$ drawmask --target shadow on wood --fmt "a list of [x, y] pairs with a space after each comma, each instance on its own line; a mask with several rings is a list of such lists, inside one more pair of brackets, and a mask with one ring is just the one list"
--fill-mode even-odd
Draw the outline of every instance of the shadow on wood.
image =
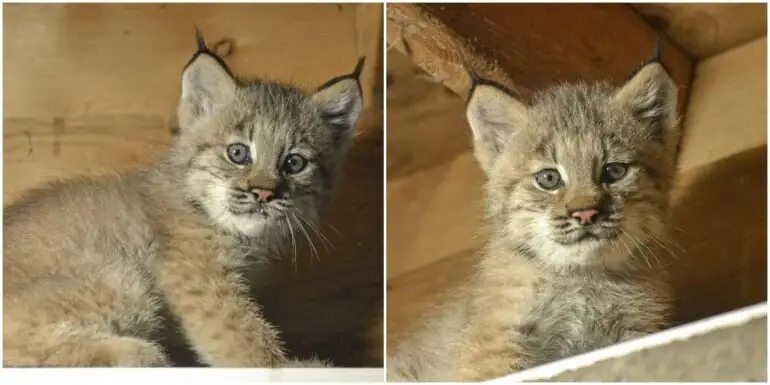
[[[285, 255], [270, 283], [257, 291], [265, 294], [260, 300], [267, 318], [278, 326], [291, 354], [306, 358], [315, 353], [321, 358], [331, 359], [335, 366], [356, 367], [382, 367], [383, 267], [383, 146], [381, 114], [371, 115], [372, 126], [359, 135], [346, 161], [334, 200], [322, 219], [321, 231], [331, 244], [326, 250], [320, 237], [309, 234], [320, 256], [317, 260], [306, 243], [298, 245], [296, 265], [291, 262], [291, 255]], [[295, 234], [300, 241], [304, 239], [304, 234]], [[270, 295], [278, 291], [282, 295]]]
[[671, 236], [682, 249], [675, 246], [671, 250], [679, 257], [672, 260], [670, 269], [676, 302], [675, 323], [685, 323], [752, 304], [767, 301], [767, 209], [766, 205], [767, 191], [766, 169], [767, 145], [751, 149], [681, 174], [672, 196], [670, 215], [673, 228]]

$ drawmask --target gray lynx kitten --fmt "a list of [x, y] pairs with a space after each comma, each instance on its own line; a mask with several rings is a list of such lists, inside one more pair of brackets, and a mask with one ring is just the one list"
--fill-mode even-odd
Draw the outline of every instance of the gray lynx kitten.
[[169, 151], [148, 169], [112, 176], [59, 182], [31, 192], [4, 210], [4, 267], [3, 358], [5, 366], [166, 366], [170, 360], [158, 341], [164, 314], [170, 314], [179, 324], [188, 343], [206, 365], [222, 367], [267, 367], [304, 365], [286, 358], [276, 329], [262, 317], [260, 306], [248, 297], [241, 267], [272, 257], [287, 238], [301, 226], [314, 226], [320, 206], [329, 199], [336, 175], [354, 135], [354, 127], [362, 107], [361, 91], [358, 79], [363, 59], [352, 74], [332, 79], [310, 95], [287, 84], [234, 77], [224, 62], [206, 47], [199, 34], [199, 49], [184, 69], [178, 111], [179, 131]]
[[392, 381], [475, 381], [489, 379], [656, 331], [663, 326], [669, 306], [668, 290], [659, 272], [648, 263], [658, 245], [664, 249], [664, 219], [673, 171], [678, 128], [676, 86], [659, 62], [645, 64], [626, 84], [616, 89], [603, 84], [562, 85], [540, 92], [528, 106], [498, 85], [478, 79], [467, 105], [467, 116], [474, 135], [475, 155], [486, 176], [486, 216], [490, 238], [473, 277], [453, 299], [398, 345], [388, 360], [388, 379]]

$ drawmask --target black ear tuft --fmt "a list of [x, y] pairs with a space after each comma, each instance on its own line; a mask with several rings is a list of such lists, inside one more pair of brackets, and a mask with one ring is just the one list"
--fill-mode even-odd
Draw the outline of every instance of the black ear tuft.
[[207, 47], [201, 31], [200, 30], [197, 26], [194, 26], [196, 34], [196, 37], [198, 49], [199, 52], [202, 51], [204, 52], [209, 51]]
[[466, 105], [470, 100], [471, 96], [472, 96], [477, 85], [484, 83], [484, 79], [479, 76], [473, 69], [466, 67], [466, 71], [470, 79], [470, 86], [468, 94], [466, 98]]
[[662, 61], [662, 36], [656, 42], [654, 49], [653, 56], [645, 61], [638, 67], [629, 74], [629, 79], [634, 77], [641, 69], [650, 64], [655, 63], [660, 64], [668, 73], [668, 70]]
[[209, 56], [215, 60], [229, 76], [235, 78], [235, 77], [229, 67], [222, 58], [217, 53], [213, 51], [208, 48], [202, 33], [196, 25], [195, 27], [197, 50], [190, 59], [184, 68], [186, 70], [199, 56], [204, 55]]
[[354, 70], [349, 74], [336, 77], [324, 83], [311, 98], [316, 105], [321, 109], [322, 117], [330, 126], [337, 127], [338, 131], [347, 133], [352, 132], [363, 106], [362, 91], [359, 78], [366, 58], [360, 58]]
[[351, 76], [355, 78], [360, 82], [360, 76], [363, 70], [366, 58], [365, 57], [361, 57], [358, 61], [354, 70], [350, 75]]

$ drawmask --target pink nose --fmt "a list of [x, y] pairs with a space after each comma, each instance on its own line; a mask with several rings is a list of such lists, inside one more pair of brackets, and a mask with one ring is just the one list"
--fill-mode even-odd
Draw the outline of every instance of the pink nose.
[[255, 189], [254, 192], [255, 192], [257, 196], [257, 200], [260, 202], [264, 202], [269, 201], [272, 196], [274, 195], [272, 191], [268, 190], [260, 189]]
[[579, 219], [581, 225], [587, 224], [592, 222], [593, 218], [599, 212], [594, 209], [584, 209], [586, 210], [581, 210], [573, 212], [571, 216]]

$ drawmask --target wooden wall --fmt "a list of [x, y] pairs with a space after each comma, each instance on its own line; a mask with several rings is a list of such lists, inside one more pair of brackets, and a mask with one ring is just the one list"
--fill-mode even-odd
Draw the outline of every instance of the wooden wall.
[[[463, 101], [468, 85], [456, 79], [463, 78], [463, 65], [475, 66], [495, 80], [529, 89], [579, 78], [604, 78], [620, 83], [667, 24], [653, 24], [641, 15], [650, 11], [642, 6], [612, 5], [479, 4], [414, 6], [399, 4], [388, 7], [388, 74], [392, 82], [388, 89], [388, 125], [387, 212], [388, 342], [394, 341], [420, 315], [470, 272], [486, 236], [480, 232], [483, 176], [471, 155], [470, 130], [465, 121]], [[726, 33], [712, 45], [697, 45], [672, 34], [665, 35], [669, 46], [663, 58], [680, 69], [674, 75], [680, 87], [685, 136], [682, 143], [679, 181], [671, 205], [678, 246], [670, 260], [678, 303], [677, 323], [689, 321], [766, 299], [766, 38], [754, 36], [759, 24], [765, 26], [764, 12], [760, 23], [753, 17], [744, 17], [746, 33]], [[673, 30], [677, 15], [709, 13], [723, 24], [733, 19], [736, 8], [696, 4], [671, 6], [668, 28]], [[449, 54], [440, 47], [460, 48], [459, 54]], [[737, 5], [742, 14], [747, 6], [759, 12], [754, 5]], [[431, 45], [427, 36], [434, 36], [441, 42]]]
[[351, 72], [360, 56], [367, 56], [367, 65], [363, 76], [366, 110], [358, 129], [357, 143], [347, 163], [345, 176], [322, 229], [333, 245], [326, 251], [316, 238], [321, 260], [312, 260], [304, 245], [296, 266], [284, 262], [266, 292], [273, 293], [263, 299], [268, 316], [283, 330], [290, 349], [299, 356], [313, 352], [347, 366], [381, 366], [382, 344], [382, 161], [381, 87], [382, 5], [286, 4], [94, 4], [4, 5], [3, 199], [6, 204], [18, 196], [21, 191], [54, 178], [134, 168], [146, 164], [167, 147], [170, 139], [169, 126], [178, 96], [181, 70], [196, 48], [193, 25], [197, 25], [211, 43], [228, 36], [235, 41], [235, 52], [227, 60], [236, 73], [285, 80], [310, 89], [333, 77]]
[[720, 53], [735, 47], [749, 42], [766, 35], [767, 29], [767, 4], [761, 3], [741, 3], [725, 2], [723, 3], [656, 3], [650, 4], [634, 3], [633, 6], [653, 28], [662, 33], [667, 35], [689, 54], [698, 59], [703, 59]]

